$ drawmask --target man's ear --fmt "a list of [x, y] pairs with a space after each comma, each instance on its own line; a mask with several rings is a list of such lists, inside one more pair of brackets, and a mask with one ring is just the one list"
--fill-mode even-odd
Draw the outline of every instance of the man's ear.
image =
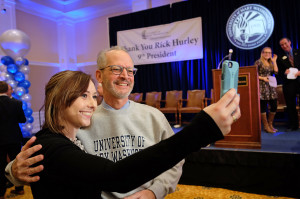
[[102, 74], [100, 70], [96, 70], [96, 78], [98, 82], [98, 83], [102, 83]]

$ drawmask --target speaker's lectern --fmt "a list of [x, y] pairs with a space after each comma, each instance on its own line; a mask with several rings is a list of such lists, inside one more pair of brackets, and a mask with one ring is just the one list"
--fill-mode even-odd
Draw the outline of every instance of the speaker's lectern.
[[[224, 139], [215, 143], [215, 147], [234, 148], [240, 148], [249, 149], [253, 148], [257, 149], [261, 148], [261, 129], [260, 106], [259, 83], [258, 76], [258, 72], [256, 66], [246, 66], [239, 68], [238, 93], [240, 94], [240, 102], [241, 118], [236, 122], [232, 125], [232, 129], [230, 133], [226, 135]], [[214, 98], [216, 101], [220, 99], [221, 77], [222, 69], [213, 69], [213, 84]]]

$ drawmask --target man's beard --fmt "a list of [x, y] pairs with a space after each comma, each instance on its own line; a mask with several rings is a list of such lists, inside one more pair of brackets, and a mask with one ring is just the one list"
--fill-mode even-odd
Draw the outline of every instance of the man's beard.
[[129, 83], [131, 82], [124, 80], [126, 81], [122, 81], [120, 82], [125, 82], [129, 85], [127, 86], [131, 89], [129, 91], [125, 93], [118, 91], [118, 89], [116, 89], [115, 85], [116, 85], [115, 83], [119, 81], [117, 80], [113, 82], [113, 84], [108, 83], [110, 82], [103, 81], [103, 87], [104, 87], [115, 97], [119, 99], [128, 98], [128, 97], [132, 91], [133, 89], [134, 83]]

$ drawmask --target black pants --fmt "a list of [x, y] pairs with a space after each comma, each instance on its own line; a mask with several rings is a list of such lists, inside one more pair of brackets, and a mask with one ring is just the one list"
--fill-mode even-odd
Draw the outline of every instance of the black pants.
[[289, 127], [294, 128], [298, 128], [299, 126], [298, 114], [296, 108], [296, 96], [298, 92], [299, 94], [300, 88], [300, 84], [298, 80], [297, 79], [295, 80], [287, 80], [283, 85], [283, 91], [287, 107], [288, 118], [289, 122]]
[[[21, 142], [20, 144], [16, 144], [2, 145], [0, 147], [0, 197], [5, 195], [6, 189], [6, 184], [7, 180], [4, 173], [5, 173], [5, 168], [8, 162], [7, 161], [7, 156], [8, 156], [10, 160], [16, 159], [15, 158], [20, 151], [21, 149]], [[22, 190], [24, 188], [22, 187], [17, 188]]]

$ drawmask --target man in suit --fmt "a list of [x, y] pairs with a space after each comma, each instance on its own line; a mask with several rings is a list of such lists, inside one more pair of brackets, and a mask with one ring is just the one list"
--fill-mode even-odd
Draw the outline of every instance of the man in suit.
[[[299, 126], [298, 114], [296, 108], [296, 97], [297, 93], [300, 93], [300, 49], [294, 49], [291, 47], [291, 43], [290, 39], [286, 38], [282, 38], [279, 43], [283, 51], [278, 57], [277, 63], [279, 70], [279, 75], [283, 82], [283, 91], [287, 107], [288, 118], [289, 122], [288, 123], [289, 125], [287, 131], [294, 131], [298, 130]], [[299, 72], [294, 73], [296, 68]]]
[[[22, 133], [19, 126], [19, 123], [26, 123], [26, 118], [23, 111], [22, 106], [22, 102], [15, 99], [11, 98], [12, 88], [5, 82], [0, 80], [0, 199], [4, 198], [4, 195], [6, 191], [6, 179], [4, 174], [5, 168], [7, 164], [7, 155], [12, 161], [21, 150], [22, 137]], [[16, 187], [16, 190], [11, 191], [16, 194], [24, 194], [23, 187]]]

